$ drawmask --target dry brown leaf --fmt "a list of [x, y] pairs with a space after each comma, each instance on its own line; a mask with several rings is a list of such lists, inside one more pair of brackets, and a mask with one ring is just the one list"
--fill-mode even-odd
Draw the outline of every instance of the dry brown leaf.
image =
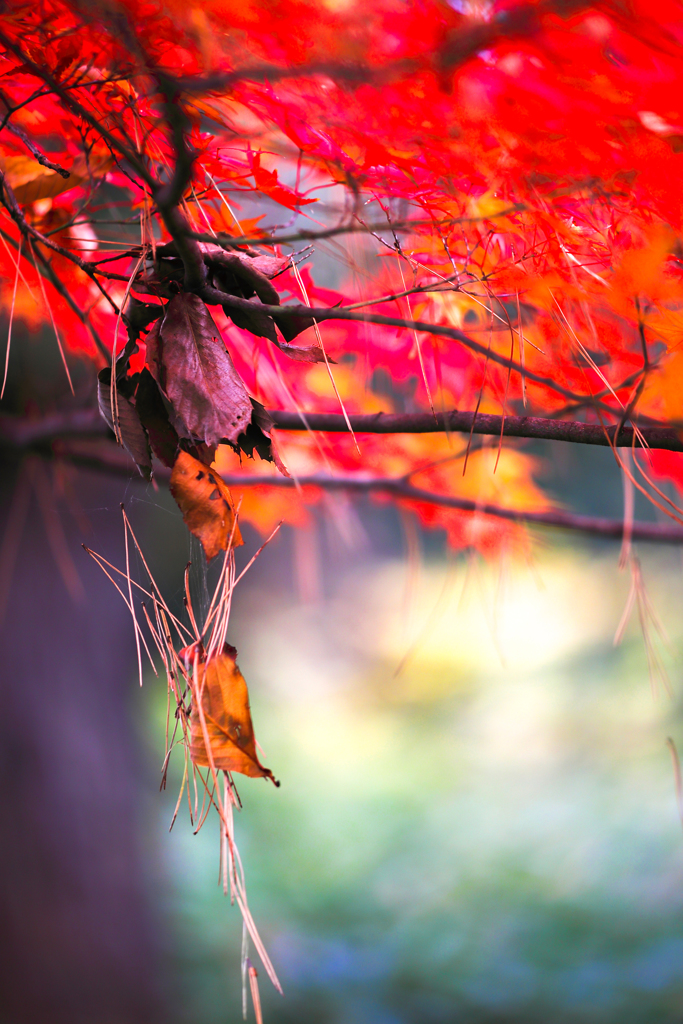
[[[209, 743], [214, 769], [241, 773], [251, 777], [266, 777], [278, 785], [271, 771], [260, 763], [256, 749], [247, 685], [236, 663], [236, 649], [226, 644], [222, 653], [213, 655], [207, 662], [200, 660], [194, 691], [190, 722], [190, 758], [198, 767], [211, 767], [205, 738]], [[191, 663], [195, 647], [188, 650], [188, 659]]]
[[148, 435], [151, 448], [158, 459], [168, 468], [173, 468], [178, 450], [178, 435], [169, 420], [168, 413], [156, 383], [145, 366], [140, 375], [135, 397], [137, 413]]
[[223, 306], [223, 311], [238, 328], [247, 330], [255, 336], [265, 338], [278, 345], [277, 334], [274, 321], [268, 313], [259, 308], [262, 304], [259, 297], [255, 296], [247, 301], [254, 307], [253, 311], [240, 309], [226, 305]]
[[192, 293], [179, 293], [166, 305], [163, 316], [152, 328], [146, 338], [148, 367], [169, 402], [173, 412], [172, 421], [180, 436], [199, 439], [210, 445], [218, 444], [224, 437], [234, 443], [251, 420], [252, 408], [250, 398], [226, 348], [220, 333], [203, 301]]
[[180, 451], [174, 465], [169, 488], [182, 513], [186, 527], [201, 541], [207, 560], [211, 560], [222, 550], [241, 545], [243, 541], [234, 514], [230, 492], [218, 474], [185, 451]]
[[[311, 345], [302, 347], [289, 344], [288, 342], [274, 341], [278, 348], [292, 358], [298, 361], [313, 363], [325, 362], [325, 354], [316, 338]], [[292, 335], [294, 337], [308, 326], [312, 326], [313, 320], [311, 319], [310, 325], [304, 325]], [[277, 326], [282, 330], [284, 323], [280, 319]], [[336, 361], [328, 357], [327, 362], [331, 363], [335, 363]], [[305, 318], [295, 318], [297, 322], [301, 321]]]
[[116, 428], [112, 417], [110, 380], [111, 372], [109, 368], [104, 368], [98, 375], [97, 395], [100, 413], [109, 426], [120, 438], [122, 444], [134, 460], [142, 476], [149, 480], [151, 476], [152, 462], [149, 440], [133, 403], [118, 390], [114, 398], [117, 417]]

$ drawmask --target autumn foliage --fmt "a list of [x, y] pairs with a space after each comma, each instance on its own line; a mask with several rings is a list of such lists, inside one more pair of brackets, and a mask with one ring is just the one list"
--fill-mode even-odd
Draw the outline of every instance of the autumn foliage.
[[[288, 472], [298, 477], [361, 472], [404, 478], [423, 490], [510, 509], [543, 511], [549, 502], [533, 481], [534, 459], [494, 436], [483, 446], [447, 433], [279, 434], [275, 453], [268, 408], [341, 414], [466, 409], [472, 412], [551, 417], [612, 426], [678, 425], [681, 318], [681, 6], [678, 2], [392, 3], [365, 5], [326, 3], [130, 3], [10, 3], [2, 18], [3, 304], [33, 329], [47, 323], [64, 351], [90, 358], [100, 371], [100, 406], [115, 434], [147, 476], [185, 451], [225, 473]], [[523, 539], [516, 524], [399, 496], [427, 525], [445, 527], [452, 543], [491, 550]], [[245, 490], [240, 515], [265, 531], [282, 518], [297, 524], [325, 489], [322, 481], [295, 491]], [[657, 495], [657, 477], [681, 480], [678, 454], [642, 452], [634, 463], [634, 481], [675, 517], [679, 511]], [[337, 291], [317, 285], [310, 245], [337, 253], [346, 269]], [[242, 214], [258, 198], [268, 216]]]

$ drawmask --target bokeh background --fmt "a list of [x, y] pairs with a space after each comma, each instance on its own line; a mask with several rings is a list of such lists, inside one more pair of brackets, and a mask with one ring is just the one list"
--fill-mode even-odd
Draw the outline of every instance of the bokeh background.
[[[285, 530], [266, 548], [235, 594], [230, 637], [250, 687], [257, 736], [282, 787], [244, 778], [238, 785], [244, 806], [236, 825], [252, 909], [286, 992], [280, 998], [260, 972], [266, 1021], [393, 1024], [450, 1021], [678, 1022], [683, 994], [683, 839], [667, 737], [681, 744], [681, 553], [642, 545], [639, 555], [650, 608], [643, 633], [636, 603], [620, 644], [613, 642], [631, 587], [631, 572], [619, 569], [619, 546], [581, 542], [568, 534], [536, 533], [527, 558], [492, 563], [447, 551], [439, 535], [422, 534], [387, 504], [354, 505], [353, 532], [337, 530], [335, 515], [320, 509], [304, 534]], [[123, 564], [119, 498], [125, 502], [162, 590], [178, 605], [185, 561], [199, 561], [169, 496], [132, 479], [113, 480], [81, 471], [73, 479], [79, 519], [57, 502], [69, 558], [84, 591], [68, 595], [35, 496], [29, 503], [4, 617], [5, 684], [2, 883], [6, 940], [13, 944], [4, 983], [11, 992], [22, 942], [27, 942], [34, 970], [67, 954], [63, 970], [101, 971], [114, 1013], [105, 1010], [94, 986], [88, 1013], [104, 1020], [146, 1019], [134, 1000], [115, 1009], [125, 983], [152, 1006], [164, 1001], [166, 1020], [207, 1024], [241, 1019], [241, 919], [218, 886], [218, 822], [212, 816], [195, 837], [185, 807], [168, 833], [180, 781], [180, 760], [172, 761], [167, 791], [158, 792], [166, 716], [165, 683], [148, 672], [138, 687], [131, 627], [122, 600], [77, 545], [82, 538], [117, 564]], [[609, 453], [572, 453], [548, 462], [548, 487], [581, 480], [584, 511], [618, 511], [618, 480], [610, 479]], [[59, 1018], [79, 1019], [80, 1004], [53, 978], [44, 997]], [[138, 915], [140, 978], [122, 962], [132, 916]], [[22, 1001], [6, 1003], [6, 1021], [32, 1019], [24, 985]], [[77, 934], [101, 936], [112, 956], [68, 942]], [[64, 841], [72, 842], [70, 893], [60, 866]], [[261, 541], [248, 529], [242, 562]], [[202, 572], [195, 569], [192, 587], [202, 590]]]
[[[318, 530], [319, 593], [297, 595], [296, 549], [267, 552], [236, 600], [232, 632], [249, 685], [259, 739], [283, 784], [281, 790], [246, 780], [239, 788], [245, 805], [237, 826], [253, 908], [286, 990], [284, 1001], [262, 982], [266, 1019], [286, 1022], [589, 1021], [679, 1021], [683, 991], [683, 841], [666, 738], [680, 736], [681, 561], [678, 552], [643, 552], [643, 574], [669, 643], [652, 639], [653, 671], [636, 615], [619, 647], [612, 644], [631, 582], [617, 565], [618, 548], [578, 547], [573, 540], [543, 537], [527, 564], [489, 565], [440, 552], [433, 538], [420, 559], [404, 559], [396, 549], [335, 558], [323, 526]], [[174, 948], [185, 1019], [212, 1022], [237, 1019], [241, 925], [217, 886], [218, 829], [209, 823], [198, 837], [181, 821], [159, 840], [166, 910], [174, 923]], [[149, 756], [160, 760], [165, 707], [151, 685], [141, 697]], [[178, 784], [155, 807], [161, 833], [169, 824]], [[365, 521], [387, 537], [389, 514], [367, 511]]]

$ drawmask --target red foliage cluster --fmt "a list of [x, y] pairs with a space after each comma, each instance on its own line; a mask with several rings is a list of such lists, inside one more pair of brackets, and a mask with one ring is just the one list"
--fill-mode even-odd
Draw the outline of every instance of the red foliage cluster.
[[[46, 0], [8, 3], [0, 24], [3, 183], [0, 252], [4, 304], [33, 326], [50, 320], [67, 348], [102, 364], [123, 351], [121, 399], [138, 408], [137, 386], [145, 366], [145, 333], [180, 292], [207, 304], [247, 394], [265, 408], [355, 412], [459, 409], [583, 419], [606, 424], [681, 423], [683, 74], [683, 5], [675, 0], [488, 2], [484, 0], [381, 0], [371, 5], [318, 0], [176, 2]], [[367, 471], [409, 478], [426, 489], [517, 509], [543, 509], [548, 501], [533, 481], [534, 459], [493, 439], [484, 447], [443, 435], [279, 435], [278, 450], [291, 474]], [[488, 549], [519, 536], [516, 526], [412, 501], [423, 521], [446, 528], [453, 543]], [[321, 494], [245, 489], [241, 513], [264, 529], [281, 517], [301, 523], [307, 501]], [[679, 454], [642, 455], [634, 461], [635, 483], [658, 498], [653, 473], [683, 483]], [[346, 270], [335, 289], [321, 287], [302, 261], [309, 231], [318, 250], [336, 255]], [[174, 426], [195, 455], [216, 437], [179, 426], [172, 393], [147, 359]], [[252, 443], [219, 448], [218, 468], [263, 472], [262, 463], [244, 462], [244, 453], [273, 453]], [[312, 321], [275, 312], [286, 303], [326, 310]], [[260, 280], [254, 262], [267, 256], [283, 260]], [[220, 246], [233, 262], [206, 255]], [[130, 323], [134, 302], [148, 313]]]

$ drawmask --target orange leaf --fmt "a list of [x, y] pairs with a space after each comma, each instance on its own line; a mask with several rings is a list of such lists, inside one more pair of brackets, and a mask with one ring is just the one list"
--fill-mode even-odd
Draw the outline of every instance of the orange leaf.
[[190, 531], [201, 541], [207, 560], [211, 560], [221, 551], [243, 544], [239, 528], [236, 522], [230, 492], [218, 474], [186, 452], [182, 450], [176, 459], [171, 476], [170, 489], [183, 515], [183, 520]]
[[236, 663], [236, 649], [226, 644], [222, 653], [214, 655], [206, 662], [200, 661], [193, 697], [193, 704], [190, 719], [190, 757], [194, 764], [201, 767], [211, 767], [207, 749], [207, 738], [215, 769], [241, 773], [251, 777], [267, 777], [278, 785], [271, 772], [260, 763], [257, 755], [247, 685]]
[[111, 167], [114, 161], [108, 156], [93, 160], [88, 165], [83, 157], [78, 157], [70, 169], [69, 178], [64, 178], [56, 171], [44, 167], [36, 160], [30, 157], [20, 155], [7, 157], [3, 162], [7, 181], [12, 188], [18, 203], [24, 205], [41, 200], [55, 197], [93, 178], [103, 176]]

